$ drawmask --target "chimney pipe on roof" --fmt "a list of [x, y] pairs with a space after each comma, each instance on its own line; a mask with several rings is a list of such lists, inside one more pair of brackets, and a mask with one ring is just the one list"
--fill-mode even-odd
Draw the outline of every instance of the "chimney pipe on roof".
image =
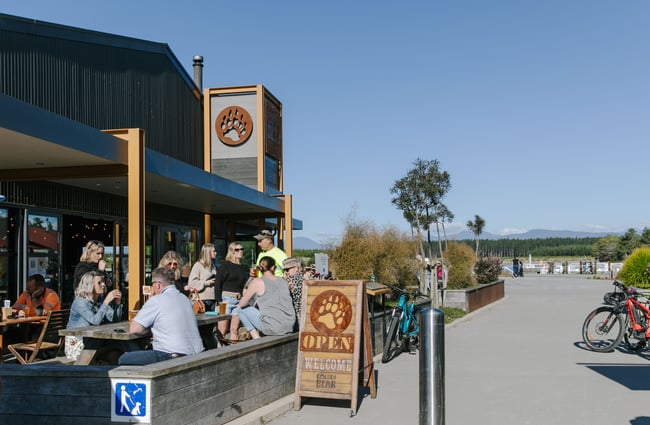
[[203, 57], [199, 55], [197, 55], [193, 57], [194, 80], [195, 83], [199, 89], [200, 92], [203, 92], [202, 79]]

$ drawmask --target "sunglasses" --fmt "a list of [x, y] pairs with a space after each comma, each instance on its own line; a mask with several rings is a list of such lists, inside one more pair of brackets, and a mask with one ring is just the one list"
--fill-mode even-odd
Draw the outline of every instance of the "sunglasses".
[[235, 248], [234, 251], [243, 251], [243, 248]]

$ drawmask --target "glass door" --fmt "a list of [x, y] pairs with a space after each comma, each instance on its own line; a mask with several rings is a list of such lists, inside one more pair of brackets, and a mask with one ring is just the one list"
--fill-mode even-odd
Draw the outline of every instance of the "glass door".
[[157, 257], [153, 259], [154, 267], [157, 267], [160, 260], [165, 253], [170, 250], [175, 251], [182, 257], [183, 265], [181, 269], [181, 274], [184, 279], [187, 279], [192, 266], [198, 259], [198, 255], [202, 246], [201, 237], [202, 232], [199, 228], [180, 227], [159, 225], [158, 241], [160, 249]]
[[13, 274], [14, 278], [10, 277], [11, 273], [10, 266], [10, 252], [16, 252], [13, 248], [15, 241], [15, 231], [13, 230], [15, 227], [12, 219], [9, 214], [10, 213], [9, 209], [0, 208], [0, 299], [4, 300], [10, 298], [9, 289], [9, 281], [15, 279], [15, 269]]
[[26, 254], [27, 276], [35, 274], [40, 274], [44, 276], [47, 287], [56, 291], [61, 299], [60, 275], [59, 277], [60, 263], [60, 238], [59, 229], [60, 218], [58, 215], [33, 212], [29, 211], [27, 217], [27, 238], [28, 240]]

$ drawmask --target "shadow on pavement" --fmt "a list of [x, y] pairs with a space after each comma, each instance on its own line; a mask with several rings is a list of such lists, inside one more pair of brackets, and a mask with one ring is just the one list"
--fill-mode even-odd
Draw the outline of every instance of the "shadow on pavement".
[[[638, 351], [631, 350], [626, 344], [620, 343], [618, 346], [607, 352], [617, 351], [623, 353], [637, 356], [650, 361], [650, 353], [646, 347]], [[584, 341], [577, 341], [572, 344], [577, 348], [587, 351], [594, 351], [585, 344]]]
[[[638, 391], [650, 391], [650, 365], [611, 364], [583, 363], [578, 364], [584, 366], [622, 385], [631, 390]], [[644, 424], [647, 422], [639, 422], [639, 424]]]

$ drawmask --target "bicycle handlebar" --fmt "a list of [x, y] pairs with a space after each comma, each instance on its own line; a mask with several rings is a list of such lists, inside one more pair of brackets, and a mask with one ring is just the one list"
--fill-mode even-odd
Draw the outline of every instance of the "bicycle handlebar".
[[626, 294], [629, 296], [636, 296], [641, 295], [635, 287], [631, 286], [627, 286], [621, 282], [615, 280], [612, 284], [620, 289]]

